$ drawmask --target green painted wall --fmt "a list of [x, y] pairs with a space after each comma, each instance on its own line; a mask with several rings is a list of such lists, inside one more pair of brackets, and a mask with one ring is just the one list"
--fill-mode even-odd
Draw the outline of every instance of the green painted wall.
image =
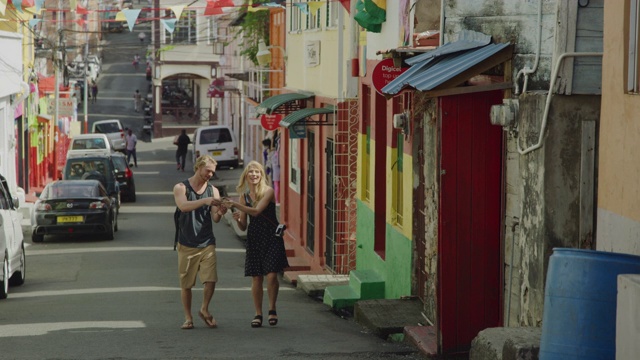
[[357, 202], [357, 221], [356, 236], [357, 240], [356, 263], [357, 270], [374, 270], [385, 279], [385, 298], [390, 299], [394, 299], [411, 295], [412, 253], [412, 243], [410, 239], [403, 235], [388, 224], [386, 224], [386, 255], [384, 261], [374, 250], [374, 212], [364, 203], [358, 199]]

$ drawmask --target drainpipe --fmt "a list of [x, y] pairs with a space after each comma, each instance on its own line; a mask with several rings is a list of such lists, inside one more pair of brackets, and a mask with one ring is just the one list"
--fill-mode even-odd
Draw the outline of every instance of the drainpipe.
[[603, 53], [601, 52], [586, 52], [580, 53], [570, 52], [561, 54], [558, 58], [552, 74], [550, 86], [547, 96], [538, 141], [535, 145], [529, 147], [523, 150], [520, 144], [520, 137], [517, 138], [517, 148], [520, 155], [524, 155], [541, 147], [547, 122], [551, 99], [558, 75], [559, 69], [562, 62], [565, 58], [572, 57], [602, 57]]
[[518, 81], [520, 76], [524, 75], [524, 83], [522, 93], [526, 92], [527, 88], [528, 80], [528, 76], [536, 71], [539, 63], [540, 54], [541, 50], [541, 43], [542, 21], [542, 1], [544, 0], [539, 0], [538, 13], [538, 26], [537, 47], [535, 60], [532, 69], [526, 66], [518, 72], [515, 81], [515, 95], [519, 95], [519, 90]]
[[444, 42], [445, 24], [445, 0], [441, 0], [441, 4], [440, 23], [439, 46], [442, 46]]

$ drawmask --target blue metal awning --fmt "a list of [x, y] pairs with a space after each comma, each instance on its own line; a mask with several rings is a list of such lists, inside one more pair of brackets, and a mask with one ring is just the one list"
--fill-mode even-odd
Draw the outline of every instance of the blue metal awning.
[[[440, 87], [455, 87], [472, 77], [494, 66], [495, 59], [502, 62], [511, 58], [512, 49], [509, 43], [497, 44], [488, 43], [486, 38], [481, 37], [477, 39], [464, 39], [448, 43], [433, 51], [416, 56], [405, 61], [408, 65], [413, 65], [409, 69], [385, 86], [382, 90], [383, 94], [395, 95], [408, 85], [420, 91], [427, 91], [434, 90]], [[464, 79], [460, 79], [460, 75], [470, 72], [476, 72]]]

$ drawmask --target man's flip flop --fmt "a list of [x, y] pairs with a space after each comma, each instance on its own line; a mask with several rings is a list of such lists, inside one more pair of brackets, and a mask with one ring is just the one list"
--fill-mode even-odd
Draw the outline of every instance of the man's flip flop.
[[218, 326], [214, 320], [213, 316], [206, 317], [201, 311], [198, 312], [199, 316], [205, 323], [209, 328], [214, 328]]

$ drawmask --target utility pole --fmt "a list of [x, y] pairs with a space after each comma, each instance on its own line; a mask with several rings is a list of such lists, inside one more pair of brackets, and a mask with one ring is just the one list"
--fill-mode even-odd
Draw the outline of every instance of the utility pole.
[[153, 57], [154, 65], [154, 73], [152, 77], [153, 84], [152, 85], [153, 96], [152, 97], [153, 101], [152, 106], [152, 137], [162, 137], [162, 115], [160, 109], [161, 95], [159, 88], [161, 85], [161, 78], [155, 78], [161, 75], [158, 70], [159, 62], [161, 26], [160, 21], [160, 0], [153, 0], [154, 7], [153, 34], [153, 45], [154, 53]]
[[[88, 14], [83, 15], [85, 22], [84, 26], [85, 30], [85, 40], [84, 59], [85, 79], [83, 92], [84, 92], [83, 98], [84, 98], [83, 104], [84, 116], [84, 133], [88, 133], [88, 89], [89, 85], [88, 80], [89, 75], [88, 62], [89, 35], [88, 30]], [[87, 9], [90, 2], [87, 2]]]

